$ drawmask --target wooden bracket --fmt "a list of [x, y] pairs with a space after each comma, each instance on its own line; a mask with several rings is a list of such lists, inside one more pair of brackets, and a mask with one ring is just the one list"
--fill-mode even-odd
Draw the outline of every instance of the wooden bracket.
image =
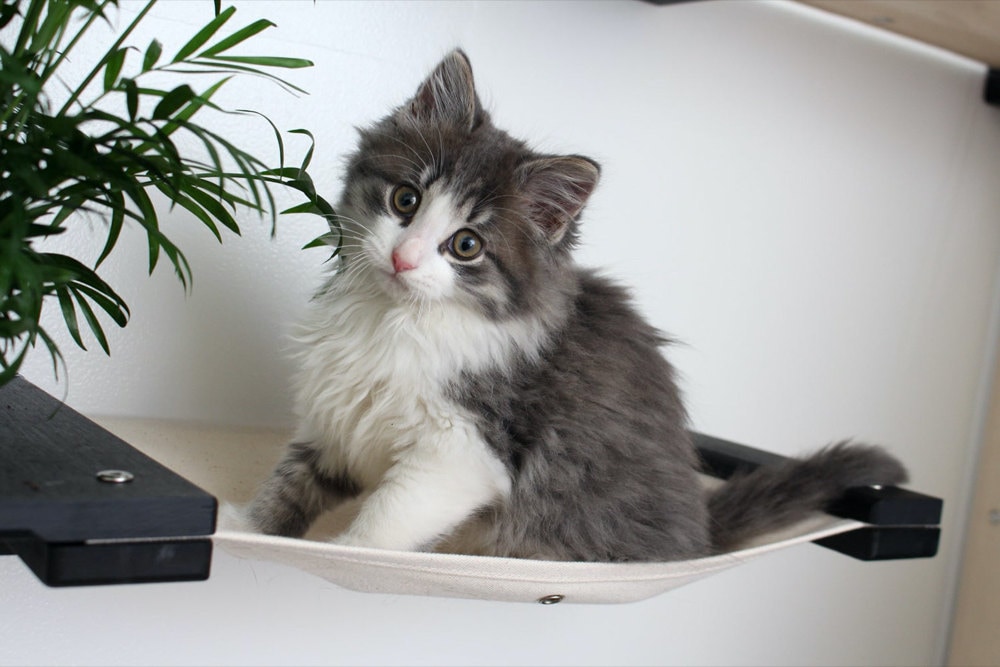
[[0, 530], [0, 554], [18, 554], [43, 582], [51, 586], [166, 581], [203, 580], [209, 576], [212, 544], [208, 538], [214, 531], [217, 504], [215, 498], [18, 376], [0, 389]]
[[988, 104], [994, 106], [1000, 106], [1000, 69], [990, 67], [987, 72], [984, 86], [983, 95], [984, 101]]
[[[893, 486], [879, 487], [862, 487], [850, 489], [840, 498], [827, 507], [826, 511], [835, 516], [863, 521], [871, 525], [820, 540], [815, 543], [861, 560], [883, 560], [932, 557], [937, 553], [943, 504], [941, 499]], [[699, 433], [692, 433], [706, 472], [716, 477], [726, 479], [739, 472], [748, 472], [758, 467], [781, 463], [786, 457]]]

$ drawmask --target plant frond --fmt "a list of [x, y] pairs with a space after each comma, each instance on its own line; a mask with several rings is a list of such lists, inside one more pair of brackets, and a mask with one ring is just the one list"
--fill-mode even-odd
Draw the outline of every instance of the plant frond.
[[[315, 149], [315, 136], [301, 128], [288, 133], [307, 136], [311, 142], [298, 167], [287, 166], [283, 133], [272, 121], [258, 112], [221, 108], [215, 94], [234, 77], [262, 77], [297, 95], [306, 92], [272, 72], [312, 66], [309, 60], [282, 56], [247, 55], [233, 51], [275, 25], [264, 18], [223, 33], [236, 11], [216, 0], [212, 17], [167, 60], [162, 42], [154, 38], [142, 51], [126, 42], [157, 1], [148, 0], [124, 29], [118, 30], [88, 73], [77, 80], [67, 81], [62, 67], [76, 47], [90, 37], [89, 29], [100, 21], [115, 29], [108, 12], [118, 6], [117, 0], [0, 0], [0, 29], [11, 30], [13, 45], [0, 43], [0, 146], [4, 152], [0, 185], [0, 385], [14, 377], [30, 349], [43, 346], [52, 358], [54, 372], [66, 364], [60, 349], [41, 323], [45, 304], [57, 304], [70, 339], [84, 350], [92, 338], [108, 354], [107, 322], [126, 327], [131, 311], [120, 295], [97, 273], [115, 250], [126, 225], [136, 225], [146, 240], [150, 273], [165, 256], [186, 291], [194, 279], [184, 252], [161, 230], [160, 215], [150, 195], [159, 192], [174, 206], [185, 209], [220, 242], [228, 232], [240, 236], [238, 210], [270, 214], [272, 235], [278, 222], [274, 190], [288, 189], [305, 194], [305, 201], [283, 212], [323, 216], [332, 230], [321, 238], [328, 247], [340, 244], [338, 219], [329, 204], [317, 194], [309, 169]], [[264, 119], [276, 139], [278, 166], [261, 159], [213, 130], [207, 116], [248, 112]], [[47, 238], [58, 236], [80, 217], [105, 223], [102, 249], [92, 267], [69, 255], [39, 251]], [[182, 78], [164, 89], [150, 83], [153, 73]]]

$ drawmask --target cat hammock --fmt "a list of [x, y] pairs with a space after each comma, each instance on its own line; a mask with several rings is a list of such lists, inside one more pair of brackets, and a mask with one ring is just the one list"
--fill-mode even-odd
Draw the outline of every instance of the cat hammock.
[[[865, 560], [934, 556], [938, 543], [941, 500], [894, 487], [853, 489], [829, 511], [735, 552], [701, 559], [661, 563], [575, 563], [391, 551], [341, 546], [319, 541], [345, 518], [334, 515], [314, 528], [305, 540], [266, 536], [227, 528], [226, 512], [220, 512], [219, 529], [213, 533], [215, 501], [194, 483], [224, 502], [245, 503], [283, 450], [284, 434], [276, 431], [216, 428], [156, 420], [102, 419], [103, 429], [20, 379], [0, 391], [0, 452], [8, 470], [0, 475], [0, 553], [18, 554], [46, 584], [58, 585], [206, 579], [213, 544], [236, 557], [285, 564], [356, 591], [532, 602], [616, 603], [643, 600], [783, 548], [811, 541]], [[705, 484], [717, 484], [737, 470], [776, 462], [780, 456], [698, 434], [694, 435], [708, 472]], [[38, 463], [55, 452], [64, 459], [54, 468]], [[184, 476], [176, 487], [163, 465]]]
[[579, 563], [389, 551], [332, 545], [320, 542], [225, 531], [216, 533], [213, 541], [227, 552], [242, 558], [271, 561], [297, 568], [348, 589], [365, 592], [423, 595], [550, 604], [561, 601], [581, 603], [619, 603], [643, 600], [741, 564], [772, 551], [863, 527], [863, 522], [821, 517], [795, 528], [785, 537], [772, 537], [772, 541], [729, 554], [693, 560], [661, 563]]

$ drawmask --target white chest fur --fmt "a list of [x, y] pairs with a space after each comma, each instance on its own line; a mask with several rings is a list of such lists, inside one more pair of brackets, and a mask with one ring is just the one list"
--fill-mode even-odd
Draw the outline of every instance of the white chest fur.
[[474, 432], [473, 416], [447, 396], [450, 385], [464, 372], [506, 367], [514, 354], [533, 354], [543, 340], [542, 326], [532, 322], [496, 323], [449, 303], [425, 304], [419, 311], [375, 291], [335, 285], [333, 290], [317, 298], [297, 335], [299, 371], [296, 381], [296, 400], [300, 423], [297, 439], [324, 445], [331, 465], [346, 465], [364, 484], [376, 483], [401, 451], [432, 446], [432, 441], [446, 431], [459, 429]]
[[510, 480], [504, 467], [481, 437], [472, 414], [447, 396], [450, 386], [462, 372], [505, 367], [513, 354], [531, 354], [541, 346], [542, 327], [528, 323], [496, 323], [448, 304], [426, 304], [419, 311], [396, 303], [378, 291], [336, 288], [316, 300], [297, 337], [300, 367], [296, 389], [300, 424], [296, 439], [317, 445], [324, 454], [323, 463], [332, 472], [343, 469], [366, 488], [375, 489], [342, 542], [392, 548], [416, 548], [448, 532], [478, 508], [509, 492]]

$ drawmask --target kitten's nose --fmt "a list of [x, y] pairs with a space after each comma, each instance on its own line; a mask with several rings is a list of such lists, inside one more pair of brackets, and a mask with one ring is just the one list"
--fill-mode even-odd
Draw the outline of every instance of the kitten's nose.
[[417, 268], [423, 248], [422, 242], [417, 238], [408, 238], [398, 245], [391, 254], [391, 258], [394, 269], [397, 274]]
[[398, 250], [394, 250], [391, 257], [394, 269], [396, 273], [412, 270], [416, 266], [402, 258]]

